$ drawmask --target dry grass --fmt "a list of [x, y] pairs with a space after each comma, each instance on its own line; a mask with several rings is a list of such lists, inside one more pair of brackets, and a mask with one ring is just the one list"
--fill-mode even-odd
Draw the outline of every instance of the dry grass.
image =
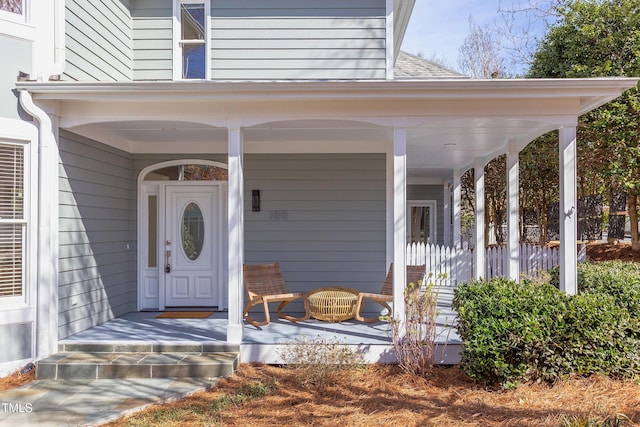
[[[212, 391], [197, 394], [174, 404], [151, 407], [144, 412], [108, 425], [112, 427], [133, 426], [188, 426], [216, 425], [249, 427], [278, 426], [377, 426], [387, 425], [410, 426], [529, 426], [640, 425], [640, 384], [597, 377], [570, 380], [553, 385], [538, 384], [522, 385], [512, 390], [491, 390], [473, 383], [456, 368], [436, 368], [427, 380], [402, 372], [395, 366], [371, 365], [364, 369], [337, 371], [332, 383], [325, 387], [315, 388], [304, 387], [296, 380], [292, 370], [262, 365], [241, 365], [237, 374], [223, 381]], [[249, 384], [277, 384], [276, 389], [263, 396], [234, 402], [233, 396], [242, 395]]]
[[10, 375], [5, 377], [0, 378], [0, 391], [11, 389], [21, 386], [30, 382], [35, 379], [35, 368], [28, 373], [24, 375], [17, 371]]

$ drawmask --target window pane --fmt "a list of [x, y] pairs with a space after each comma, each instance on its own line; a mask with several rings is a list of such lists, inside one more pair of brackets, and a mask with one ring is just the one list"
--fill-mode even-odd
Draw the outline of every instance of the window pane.
[[206, 64], [205, 57], [205, 51], [206, 49], [205, 44], [196, 44], [192, 45], [183, 45], [182, 53], [183, 59], [183, 79], [205, 79], [205, 68]]
[[17, 296], [22, 295], [23, 289], [23, 265], [23, 244], [24, 224], [6, 224], [0, 224], [0, 297]]
[[157, 267], [157, 216], [158, 218], [157, 209], [157, 201], [158, 197], [155, 195], [150, 195], [148, 198], [148, 267], [153, 268]]
[[205, 234], [204, 225], [204, 219], [200, 207], [192, 201], [185, 209], [182, 220], [182, 245], [186, 256], [191, 260], [195, 260], [199, 257], [203, 247]]
[[177, 181], [228, 181], [228, 171], [224, 168], [214, 166], [193, 164], [186, 165], [174, 166], [155, 170], [145, 175], [144, 180], [147, 181], [164, 181], [168, 180]]
[[414, 206], [410, 208], [410, 219], [409, 228], [410, 232], [408, 240], [409, 243], [429, 243], [430, 231], [430, 211], [429, 207], [423, 206]]
[[22, 219], [24, 216], [24, 150], [22, 146], [16, 145], [2, 144], [0, 147], [0, 219]]
[[23, 0], [0, 0], [0, 10], [2, 10], [20, 15], [24, 14], [23, 13]]
[[181, 21], [182, 29], [181, 34], [182, 40], [205, 40], [205, 13], [204, 4], [198, 3], [196, 4], [181, 4]]

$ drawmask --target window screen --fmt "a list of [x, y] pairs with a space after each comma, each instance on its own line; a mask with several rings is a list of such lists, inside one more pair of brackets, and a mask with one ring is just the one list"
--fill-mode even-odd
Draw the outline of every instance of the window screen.
[[26, 224], [24, 212], [24, 147], [20, 145], [0, 144], [0, 297], [19, 296], [23, 294], [23, 280], [24, 268], [23, 264], [24, 252], [24, 244]]

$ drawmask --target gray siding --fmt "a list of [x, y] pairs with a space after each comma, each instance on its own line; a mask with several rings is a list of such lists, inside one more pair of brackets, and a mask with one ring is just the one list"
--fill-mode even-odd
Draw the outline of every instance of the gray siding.
[[121, 0], [85, 1], [76, 0], [66, 2], [66, 64], [63, 79], [81, 81], [117, 81], [130, 80], [132, 75], [132, 28], [130, 12], [127, 6]]
[[32, 358], [32, 335], [33, 323], [17, 323], [19, 324], [0, 325], [0, 345], [3, 350], [0, 353], [0, 363], [16, 361]]
[[[386, 75], [386, 32], [384, 0], [353, 0], [347, 3], [341, 0], [308, 0], [303, 2], [292, 0], [212, 0], [211, 21], [211, 78], [215, 80], [276, 80], [299, 79], [384, 79]], [[133, 80], [172, 80], [172, 0], [134, 0], [131, 13], [133, 20]]]
[[11, 37], [0, 35], [0, 52], [2, 52], [2, 65], [0, 68], [0, 117], [14, 119], [20, 119], [18, 98], [13, 92], [18, 75], [20, 71], [27, 73], [31, 73], [31, 43], [23, 40], [16, 39]]
[[230, 80], [330, 79], [382, 79], [386, 78], [385, 43], [385, 0], [310, 0], [306, 1], [286, 0], [219, 0], [212, 2], [211, 65], [213, 79]]
[[[245, 261], [249, 263], [280, 262], [285, 280], [291, 290], [305, 291], [324, 286], [348, 286], [367, 291], [379, 291], [385, 276], [385, 156], [376, 154], [354, 155], [249, 155], [245, 156]], [[261, 212], [251, 211], [251, 191], [255, 189], [261, 190]]]
[[131, 12], [133, 32], [133, 80], [173, 80], [173, 47], [172, 24], [173, 15], [172, 0], [134, 0], [134, 7]]
[[68, 132], [60, 131], [60, 213], [59, 296], [59, 333], [62, 338], [125, 313], [136, 309], [137, 289], [136, 285], [135, 204], [135, 181], [131, 175], [131, 159], [129, 154]]
[[437, 185], [409, 185], [407, 189], [407, 200], [435, 200], [437, 203], [437, 215], [436, 219], [437, 223], [437, 244], [443, 244], [444, 240], [444, 187]]

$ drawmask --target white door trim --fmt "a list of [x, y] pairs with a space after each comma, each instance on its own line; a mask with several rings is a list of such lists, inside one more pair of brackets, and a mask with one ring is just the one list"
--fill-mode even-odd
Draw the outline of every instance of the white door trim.
[[[407, 200], [407, 215], [411, 215], [411, 207], [427, 207], [430, 209], [429, 220], [429, 234], [428, 238], [430, 243], [437, 243], [437, 200]], [[406, 225], [406, 234], [409, 235], [410, 231], [411, 224], [409, 218], [407, 218]]]
[[[163, 290], [159, 283], [161, 271], [164, 271], [164, 243], [166, 239], [164, 228], [165, 214], [165, 185], [174, 185], [181, 182], [191, 185], [219, 185], [219, 201], [216, 205], [216, 221], [220, 221], [220, 233], [222, 237], [218, 274], [218, 279], [221, 284], [219, 291], [219, 309], [227, 309], [227, 284], [228, 280], [227, 265], [228, 240], [227, 221], [227, 205], [228, 181], [145, 181], [146, 175], [156, 170], [172, 166], [195, 164], [211, 166], [227, 169], [229, 165], [214, 161], [189, 158], [162, 162], [145, 167], [138, 175], [137, 220], [137, 311], [148, 309], [165, 310]], [[157, 196], [158, 223], [157, 250], [158, 257], [157, 264], [158, 277], [154, 279], [156, 283], [147, 283], [147, 274], [149, 269], [145, 267], [148, 259], [147, 243], [148, 239], [148, 205], [147, 200], [150, 195]]]

